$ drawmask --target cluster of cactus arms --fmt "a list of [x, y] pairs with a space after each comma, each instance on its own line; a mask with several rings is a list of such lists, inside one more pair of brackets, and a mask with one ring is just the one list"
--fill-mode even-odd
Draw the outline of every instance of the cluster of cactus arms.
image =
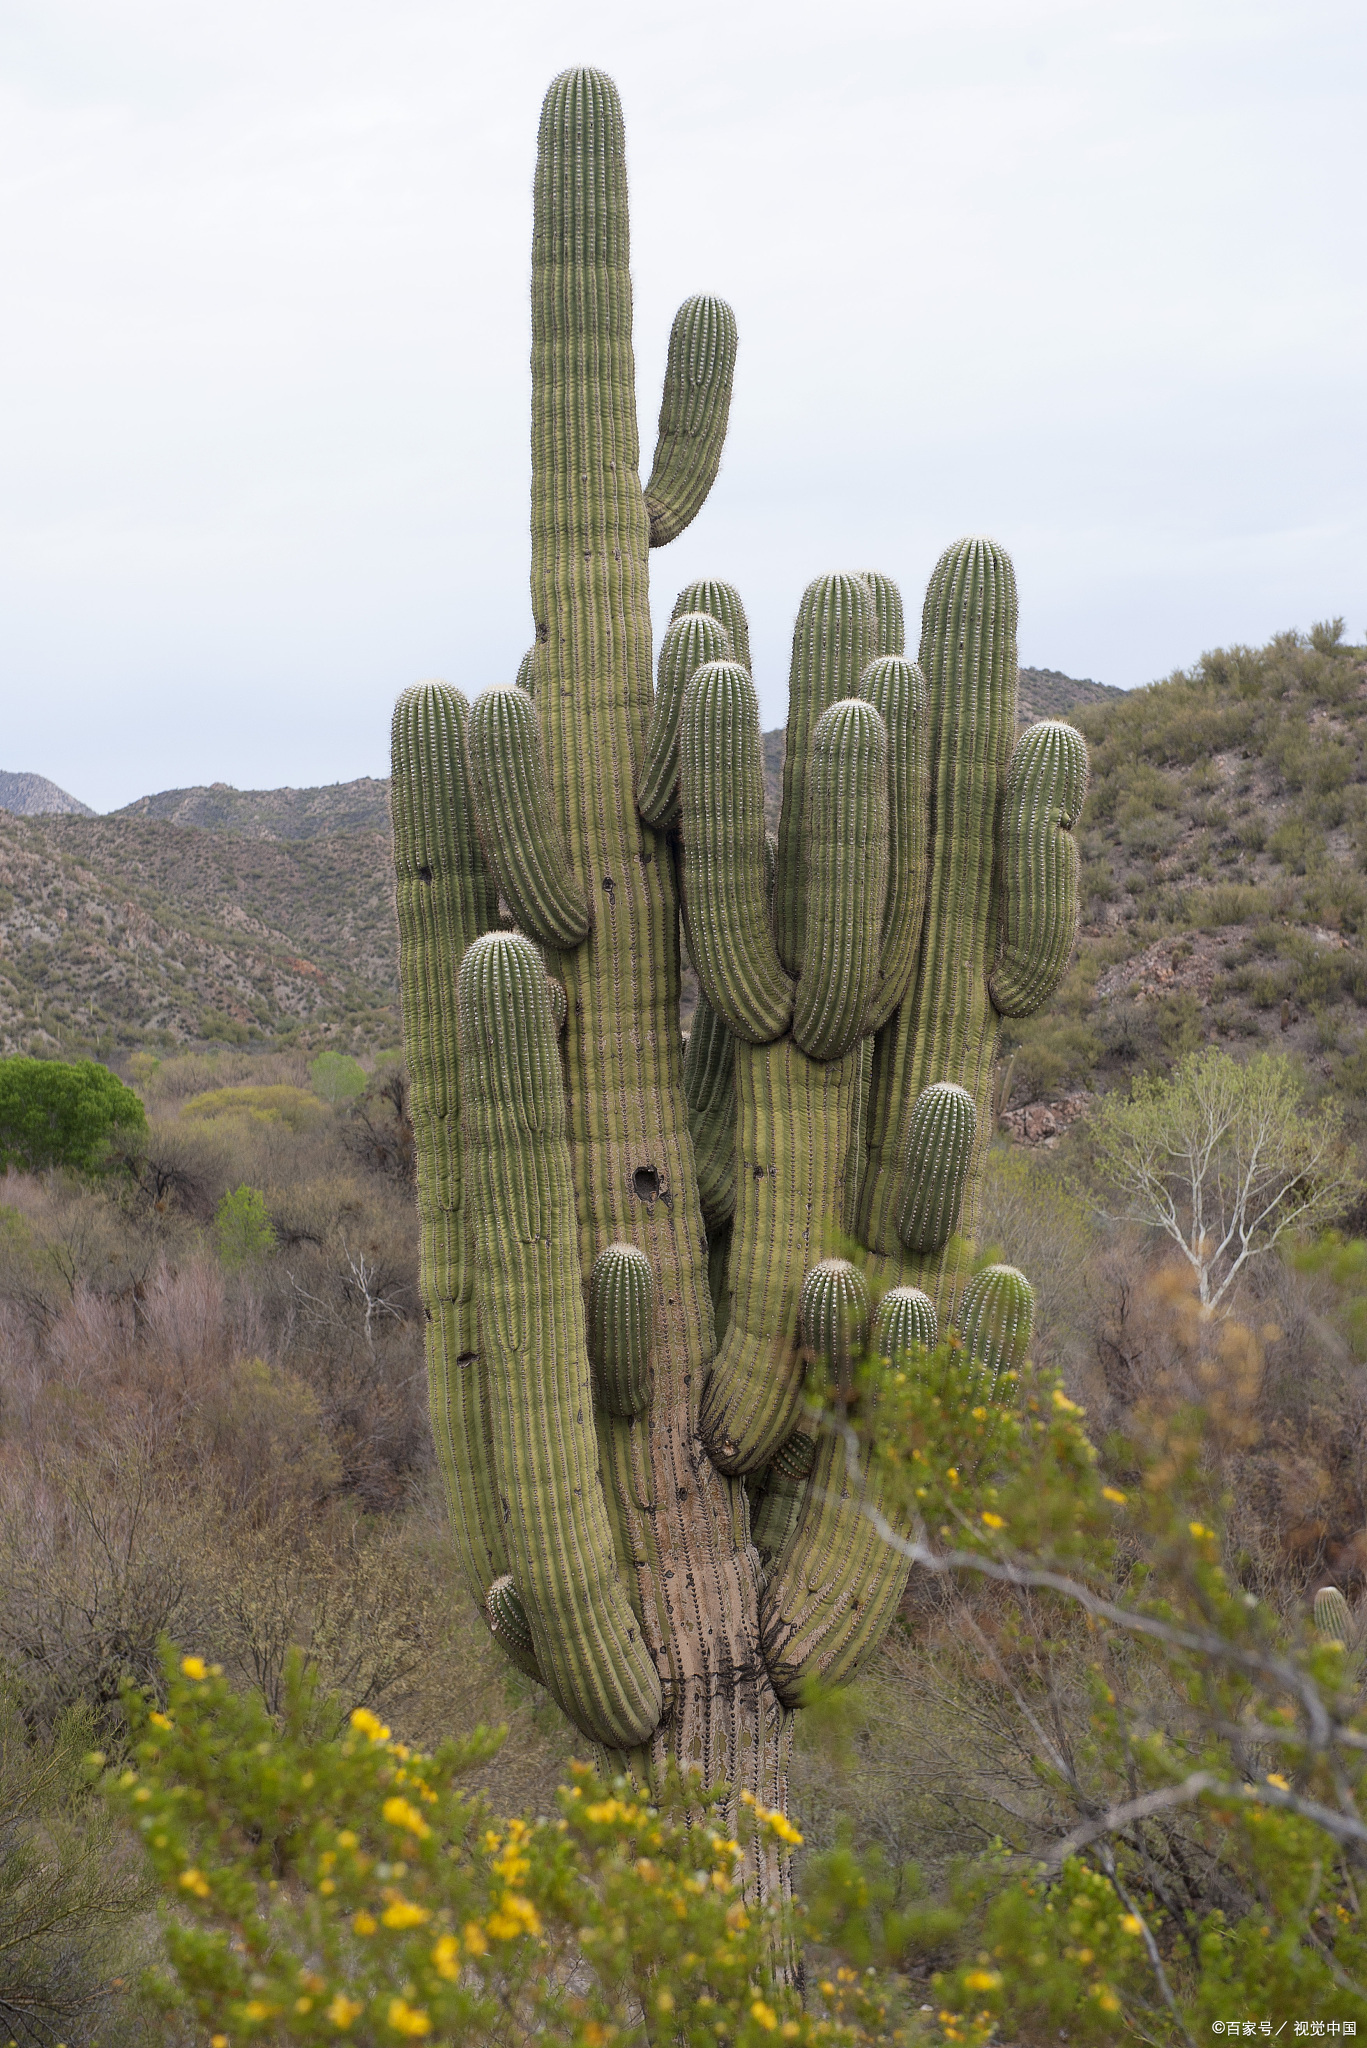
[[[839, 1682], [877, 1642], [903, 1590], [906, 1565], [878, 1536], [840, 1435], [822, 1431], [803, 1395], [816, 1361], [838, 1392], [859, 1357], [915, 1357], [953, 1320], [990, 1387], [1029, 1341], [1031, 1293], [1012, 1268], [972, 1273], [964, 1255], [986, 1143], [999, 1018], [1038, 1008], [1063, 973], [1076, 925], [1075, 821], [1087, 772], [1077, 733], [1049, 723], [1016, 737], [1015, 586], [1009, 559], [983, 539], [949, 547], [930, 579], [917, 661], [906, 656], [897, 586], [878, 573], [826, 575], [809, 585], [794, 630], [782, 817], [776, 847], [765, 838], [759, 718], [742, 601], [725, 582], [695, 582], [679, 596], [652, 683], [647, 557], [694, 518], [716, 475], [730, 402], [736, 323], [720, 301], [692, 298], [674, 322], [655, 466], [643, 489], [638, 471], [623, 123], [611, 80], [586, 68], [558, 77], [545, 98], [538, 145], [533, 252], [532, 607], [537, 637], [515, 681], [467, 700], [443, 683], [408, 690], [395, 710], [392, 788], [404, 1020], [412, 1083], [433, 1424], [465, 1574], [496, 1640], [612, 1762], [649, 1782], [674, 1762], [781, 1808], [792, 1710], [811, 1681]], [[685, 1049], [680, 1026], [680, 909], [702, 996]]]

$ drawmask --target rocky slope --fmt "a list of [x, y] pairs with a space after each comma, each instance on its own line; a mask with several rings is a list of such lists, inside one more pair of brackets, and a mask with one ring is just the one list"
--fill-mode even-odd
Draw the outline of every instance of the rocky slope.
[[70, 795], [47, 778], [33, 773], [0, 771], [0, 811], [25, 816], [60, 814], [95, 815], [91, 808]]

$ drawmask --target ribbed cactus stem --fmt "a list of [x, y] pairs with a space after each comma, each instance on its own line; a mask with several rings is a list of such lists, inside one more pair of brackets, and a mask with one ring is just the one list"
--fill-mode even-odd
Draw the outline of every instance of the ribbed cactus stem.
[[613, 1748], [647, 1740], [661, 1716], [659, 1679], [618, 1571], [601, 1487], [577, 1246], [578, 1233], [559, 1050], [544, 965], [534, 945], [520, 936], [491, 932], [468, 949], [459, 975], [460, 1047], [468, 1079], [464, 1108], [477, 1210], [477, 1279], [488, 1386], [494, 1470], [501, 1499], [520, 1506], [504, 1523], [509, 1560], [544, 1680], [577, 1724]]
[[937, 1253], [957, 1227], [977, 1137], [977, 1115], [972, 1097], [958, 1084], [941, 1082], [928, 1086], [914, 1104], [910, 1125], [904, 1179], [905, 1193], [898, 1221], [899, 1236], [909, 1252]]
[[748, 671], [751, 667], [748, 619], [739, 593], [733, 585], [720, 579], [702, 578], [689, 583], [677, 596], [671, 615], [671, 624], [687, 613], [698, 612], [710, 615], [724, 626], [731, 644], [731, 657]]
[[736, 1194], [735, 1138], [736, 1103], [734, 1039], [704, 996], [700, 996], [693, 1019], [684, 1066], [684, 1087], [702, 1211], [710, 1233], [734, 1213]]
[[649, 1261], [636, 1245], [614, 1243], [597, 1256], [589, 1278], [588, 1343], [598, 1400], [610, 1414], [630, 1418], [645, 1413], [651, 1398], [650, 1358], [653, 1342], [654, 1284]]
[[879, 1302], [869, 1342], [869, 1350], [874, 1357], [893, 1363], [934, 1349], [938, 1333], [938, 1321], [933, 1303], [923, 1291], [909, 1287], [889, 1289]]
[[481, 841], [489, 864], [521, 930], [550, 947], [576, 946], [588, 933], [590, 918], [584, 893], [572, 874], [568, 851], [555, 824], [545, 772], [540, 725], [535, 705], [525, 691], [511, 686], [487, 690], [476, 701], [470, 721], [469, 758]]
[[538, 1682], [543, 1682], [526, 1613], [511, 1575], [504, 1574], [495, 1580], [485, 1596], [484, 1609], [491, 1632], [510, 1661], [527, 1676]]
[[717, 474], [726, 433], [737, 348], [736, 316], [723, 300], [700, 295], [684, 302], [675, 317], [670, 336], [655, 460], [644, 494], [650, 521], [650, 544], [657, 547], [673, 540], [691, 523], [708, 495]]
[[862, 571], [861, 577], [869, 591], [873, 603], [874, 623], [873, 639], [870, 651], [873, 656], [902, 656], [905, 646], [904, 608], [899, 586], [892, 578], [879, 571]]
[[780, 1445], [765, 1473], [762, 1491], [752, 1519], [752, 1539], [767, 1565], [781, 1551], [795, 1525], [817, 1455], [817, 1440], [805, 1431], [795, 1432]]
[[861, 576], [836, 574], [815, 579], [804, 593], [794, 630], [790, 676], [783, 798], [778, 841], [774, 924], [779, 956], [789, 973], [798, 974], [804, 957], [808, 884], [807, 849], [807, 783], [812, 758], [811, 737], [823, 713], [839, 699], [857, 697], [863, 671], [875, 652], [873, 599]]
[[441, 682], [427, 682], [403, 692], [395, 708], [392, 731], [391, 806], [400, 946], [400, 989], [417, 1168], [420, 1264], [432, 1427], [464, 1578], [476, 1603], [506, 1562], [494, 1491], [475, 1298], [471, 1206], [466, 1189], [460, 1119], [461, 1079], [457, 1032], [456, 978], [467, 947], [497, 919], [497, 892], [483, 862], [475, 828], [466, 759], [467, 704], [462, 694]]
[[645, 822], [659, 829], [675, 829], [680, 821], [678, 735], [686, 687], [700, 666], [732, 657], [730, 637], [720, 622], [707, 613], [684, 613], [671, 624], [662, 641], [657, 668], [657, 688], [641, 767], [637, 780], [637, 807]]
[[1328, 1643], [1335, 1643], [1348, 1650], [1355, 1646], [1359, 1630], [1346, 1598], [1340, 1588], [1331, 1585], [1320, 1588], [1315, 1595], [1313, 1604], [1314, 1624], [1319, 1635]]
[[859, 692], [881, 715], [888, 737], [888, 878], [881, 938], [879, 982], [869, 1007], [865, 1027], [870, 1032], [880, 1029], [902, 1002], [917, 966], [925, 898], [929, 803], [928, 701], [924, 677], [916, 664], [896, 655], [880, 657], [865, 669]]
[[538, 649], [535, 642], [521, 657], [515, 679], [515, 686], [534, 699], [536, 695], [536, 684], [538, 661]]
[[813, 730], [807, 788], [807, 904], [803, 958], [793, 1014], [793, 1038], [809, 1057], [820, 1060], [840, 1059], [860, 1038], [881, 973], [880, 957], [888, 871], [887, 731], [878, 710], [864, 699], [848, 698], [829, 706]]
[[995, 1264], [975, 1275], [966, 1289], [959, 1317], [959, 1328], [965, 1350], [976, 1366], [979, 1391], [984, 1398], [993, 1399], [1003, 1373], [1018, 1371], [1025, 1361], [1033, 1330], [1035, 1294], [1025, 1275], [1010, 1266]]
[[791, 1020], [794, 990], [775, 950], [769, 919], [758, 704], [748, 672], [735, 662], [713, 662], [697, 670], [686, 688], [680, 734], [681, 785], [683, 806], [683, 903], [690, 954], [707, 999], [729, 1030], [747, 1042], [762, 1043], [779, 1037]]
[[863, 1352], [868, 1336], [871, 1309], [867, 1285], [859, 1269], [849, 1261], [835, 1256], [819, 1262], [804, 1278], [800, 1300], [800, 1325], [804, 1348], [824, 1379], [826, 1390], [844, 1399], [852, 1392], [855, 1364]]
[[1048, 720], [1030, 727], [1018, 742], [1011, 762], [1000, 835], [1004, 909], [1000, 955], [989, 981], [992, 1002], [1001, 1015], [1033, 1015], [1057, 989], [1071, 956], [1077, 933], [1079, 855], [1072, 832], [1087, 789], [1087, 753], [1080, 734], [1070, 725]]

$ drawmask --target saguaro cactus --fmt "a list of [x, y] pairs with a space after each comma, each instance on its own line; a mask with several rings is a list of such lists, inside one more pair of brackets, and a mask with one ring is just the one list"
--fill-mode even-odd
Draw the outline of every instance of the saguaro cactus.
[[[654, 471], [641, 488], [635, 415], [623, 130], [616, 90], [600, 73], [576, 69], [549, 88], [538, 142], [533, 253], [532, 607], [537, 635], [516, 681], [466, 701], [445, 684], [418, 685], [395, 711], [393, 796], [405, 1030], [412, 1070], [432, 1414], [464, 1570], [496, 1639], [603, 1749], [647, 1779], [672, 1759], [774, 1806], [783, 1804], [790, 1707], [809, 1678], [844, 1676], [879, 1636], [905, 1575], [875, 1536], [839, 1439], [820, 1435], [803, 1406], [804, 1375], [818, 1366], [842, 1403], [860, 1350], [903, 1356], [957, 1313], [964, 1274], [951, 1241], [971, 1225], [999, 1015], [1041, 1003], [1063, 971], [1075, 918], [1074, 820], [1085, 766], [1068, 728], [1037, 728], [1015, 749], [1014, 581], [1001, 550], [974, 540], [945, 553], [927, 599], [919, 665], [904, 658], [897, 585], [876, 573], [822, 577], [807, 590], [795, 629], [783, 818], [776, 849], [765, 840], [758, 721], [744, 609], [730, 584], [705, 579], [679, 595], [652, 696], [646, 562], [697, 513], [717, 472], [730, 398], [736, 325], [720, 301], [690, 298], [674, 324]], [[1016, 1357], [1028, 1322], [1025, 1282], [996, 1268], [967, 1303], [987, 1379]], [[704, 993], [684, 1059], [679, 1026], [679, 876], [691, 950]]]

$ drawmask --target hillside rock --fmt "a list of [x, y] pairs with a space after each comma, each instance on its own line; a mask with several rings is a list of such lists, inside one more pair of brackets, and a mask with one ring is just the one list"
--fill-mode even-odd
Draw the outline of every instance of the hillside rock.
[[339, 784], [298, 789], [290, 787], [264, 791], [241, 791], [225, 783], [170, 790], [142, 797], [110, 815], [116, 818], [160, 821], [264, 839], [302, 840], [349, 831], [389, 832], [389, 781], [366, 777]]

